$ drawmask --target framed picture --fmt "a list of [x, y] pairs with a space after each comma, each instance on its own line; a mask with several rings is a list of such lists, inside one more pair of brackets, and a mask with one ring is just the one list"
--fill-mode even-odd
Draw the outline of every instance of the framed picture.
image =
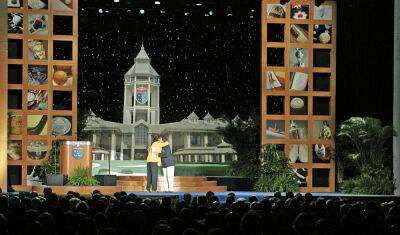
[[307, 43], [308, 39], [308, 25], [304, 24], [291, 24], [290, 26], [291, 42], [294, 43]]
[[27, 106], [28, 110], [47, 110], [48, 108], [47, 99], [48, 101], [48, 91], [44, 90], [28, 90], [27, 99]]
[[7, 0], [7, 6], [10, 8], [18, 8], [22, 7], [22, 0]]
[[8, 33], [23, 33], [23, 14], [19, 13], [8, 13]]
[[286, 5], [276, 4], [267, 4], [267, 18], [285, 18], [286, 14]]
[[40, 9], [48, 9], [48, 0], [28, 0], [28, 5], [29, 9], [39, 10]]
[[308, 67], [308, 49], [304, 48], [291, 48], [290, 53], [290, 66], [293, 67]]
[[20, 140], [12, 140], [8, 143], [7, 148], [7, 156], [8, 160], [21, 160], [22, 158], [22, 141]]
[[294, 4], [291, 8], [291, 17], [292, 19], [301, 20], [309, 19], [309, 5]]
[[29, 158], [33, 160], [40, 160], [45, 158], [47, 153], [47, 143], [46, 141], [38, 140], [34, 140], [29, 143], [27, 147], [27, 153]]
[[267, 120], [267, 127], [266, 134], [268, 139], [285, 139], [285, 124], [284, 120]]
[[8, 118], [9, 127], [8, 131], [10, 135], [21, 135], [22, 133], [22, 127], [23, 117], [24, 116], [11, 113]]
[[60, 11], [71, 11], [73, 7], [73, 0], [53, 0], [52, 6], [53, 4], [53, 10]]
[[285, 88], [285, 72], [283, 71], [279, 71], [267, 71], [266, 73], [267, 78], [266, 79], [266, 89], [269, 90], [284, 90]]
[[330, 5], [321, 5], [319, 6], [314, 6], [314, 19], [317, 20], [332, 20], [332, 6]]
[[68, 116], [54, 116], [52, 122], [52, 134], [55, 135], [71, 135], [72, 133], [72, 117]]
[[307, 73], [297, 72], [291, 72], [291, 81], [290, 90], [293, 91], [303, 91], [307, 90], [308, 79], [308, 75]]
[[29, 15], [29, 31], [31, 34], [46, 35], [48, 34], [48, 15], [45, 15], [36, 14], [32, 15]]
[[47, 58], [47, 41], [43, 40], [28, 39], [28, 47], [29, 49], [28, 54], [28, 58], [31, 60], [46, 60]]
[[48, 116], [46, 115], [28, 115], [27, 118], [27, 131], [28, 135], [47, 135], [47, 124]]
[[313, 42], [316, 43], [320, 43], [327, 44], [331, 43], [331, 32], [332, 28], [331, 25], [323, 24], [316, 24], [315, 26], [314, 24], [313, 37]]
[[48, 83], [48, 72], [47, 65], [28, 65], [28, 84], [32, 86], [47, 85]]
[[58, 87], [71, 87], [73, 78], [72, 77], [72, 66], [56, 65], [54, 65], [53, 68], [53, 78], [52, 80], [53, 86]]

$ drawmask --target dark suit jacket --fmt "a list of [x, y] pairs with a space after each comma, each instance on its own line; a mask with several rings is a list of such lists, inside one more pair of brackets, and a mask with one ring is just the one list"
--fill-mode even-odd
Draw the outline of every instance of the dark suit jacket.
[[161, 159], [161, 164], [163, 168], [176, 165], [175, 164], [174, 161], [174, 157], [173, 157], [170, 145], [166, 145], [168, 146], [163, 147], [160, 155]]

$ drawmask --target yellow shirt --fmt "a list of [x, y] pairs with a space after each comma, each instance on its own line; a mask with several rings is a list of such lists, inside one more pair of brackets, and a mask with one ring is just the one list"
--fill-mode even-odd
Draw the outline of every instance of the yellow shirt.
[[170, 143], [161, 141], [155, 141], [151, 146], [148, 151], [148, 155], [146, 161], [149, 162], [155, 162], [159, 165], [161, 165], [161, 158], [159, 157], [159, 153], [161, 153], [162, 147], [164, 147], [168, 145]]

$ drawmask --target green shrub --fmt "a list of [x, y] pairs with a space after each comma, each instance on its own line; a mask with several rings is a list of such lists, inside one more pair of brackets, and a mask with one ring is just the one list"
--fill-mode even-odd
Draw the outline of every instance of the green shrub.
[[363, 174], [356, 178], [343, 181], [341, 187], [341, 191], [345, 193], [354, 194], [365, 194], [384, 195], [393, 194], [394, 186], [393, 182], [386, 177], [379, 177]]
[[289, 174], [284, 174], [282, 175], [278, 175], [274, 177], [267, 176], [263, 175], [257, 179], [257, 180], [254, 187], [256, 191], [271, 192], [279, 191], [288, 192], [293, 192], [298, 191], [298, 185], [294, 176]]
[[99, 185], [98, 181], [91, 176], [90, 172], [88, 167], [84, 167], [78, 166], [74, 171], [73, 175], [68, 177], [68, 181], [67, 185], [70, 186], [95, 186]]
[[257, 180], [255, 184], [255, 190], [258, 191], [294, 191], [298, 191], [298, 185], [297, 180], [295, 174], [291, 169], [288, 160], [285, 156], [283, 151], [276, 145], [268, 144], [263, 147], [261, 154], [261, 176]]

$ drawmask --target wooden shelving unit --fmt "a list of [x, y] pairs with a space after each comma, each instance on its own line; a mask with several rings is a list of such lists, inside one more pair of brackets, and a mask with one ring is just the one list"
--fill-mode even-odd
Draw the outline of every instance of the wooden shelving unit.
[[[314, 0], [292, 0], [281, 6], [279, 0], [262, 0], [262, 45], [261, 70], [262, 139], [262, 144], [278, 144], [289, 158], [292, 166], [298, 173], [306, 178], [301, 181], [301, 191], [308, 192], [335, 192], [335, 164], [332, 156], [334, 147], [335, 121], [336, 73], [336, 1], [325, 1], [318, 9], [314, 4]], [[323, 121], [328, 123], [332, 138], [319, 138]], [[315, 149], [316, 143], [319, 149], [325, 148], [325, 155]], [[302, 48], [296, 55], [296, 48]], [[267, 87], [267, 81], [274, 85]], [[298, 151], [298, 159], [293, 158]], [[304, 89], [304, 80], [308, 83]], [[272, 83], [276, 79], [279, 83]], [[297, 80], [293, 85], [292, 80]]]
[[[73, 140], [77, 139], [77, 116], [78, 44], [78, 0], [50, 0], [34, 1], [20, 0], [14, 2], [8, 1], [8, 11], [9, 25], [17, 22], [22, 17], [22, 30], [8, 29], [8, 45], [9, 55], [15, 53], [15, 49], [21, 50], [19, 56], [8, 57], [7, 65], [20, 66], [20, 79], [15, 79], [19, 76], [12, 77], [17, 73], [8, 68], [8, 92], [15, 92], [21, 94], [17, 96], [8, 96], [8, 111], [10, 116], [19, 115], [20, 126], [14, 123], [13, 117], [9, 117], [9, 140], [8, 149], [14, 143], [20, 143], [21, 149], [21, 159], [13, 159], [8, 155], [8, 169], [13, 184], [23, 188], [27, 186], [27, 175], [31, 173], [33, 166], [41, 165], [42, 160], [48, 157], [53, 139]], [[40, 84], [29, 84], [28, 71], [33, 66], [41, 65], [47, 69], [47, 82]], [[28, 134], [28, 123], [34, 115], [47, 116], [47, 130], [43, 127], [40, 134]], [[47, 92], [47, 102], [41, 103], [45, 108], [29, 109], [28, 98], [33, 96], [28, 92], [34, 90]], [[47, 47], [46, 54], [47, 59], [38, 59], [32, 56], [34, 51], [28, 47], [29, 40], [38, 40], [44, 42]], [[28, 147], [32, 141], [39, 141], [44, 144], [47, 152], [44, 158], [32, 158], [28, 153]], [[65, 83], [55, 83], [54, 72], [63, 70], [68, 77]], [[13, 39], [19, 40], [20, 45], [15, 47], [9, 43]], [[63, 121], [65, 125], [65, 133], [57, 131], [55, 127], [62, 129]], [[70, 32], [63, 33], [63, 29], [71, 29]], [[15, 108], [14, 102], [22, 104]], [[60, 74], [61, 79], [65, 79], [65, 74]], [[58, 120], [58, 124], [53, 124], [54, 120]], [[55, 91], [66, 92], [56, 94]], [[53, 119], [58, 116], [64, 118]], [[13, 18], [16, 13], [19, 17]], [[20, 128], [20, 132], [14, 128]], [[42, 5], [46, 7], [39, 9]], [[68, 104], [65, 108], [61, 107]], [[66, 120], [70, 121], [69, 125]], [[15, 174], [17, 171], [19, 176]]]

